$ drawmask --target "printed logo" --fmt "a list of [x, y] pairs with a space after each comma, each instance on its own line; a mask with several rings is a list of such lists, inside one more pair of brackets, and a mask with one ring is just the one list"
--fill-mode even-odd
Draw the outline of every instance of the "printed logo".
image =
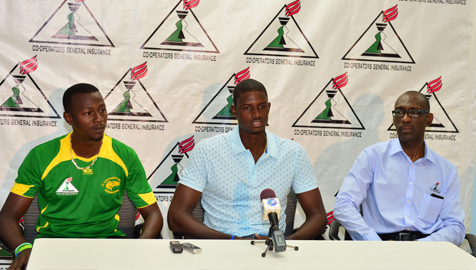
[[111, 177], [107, 179], [106, 179], [101, 186], [104, 187], [105, 187], [105, 191], [110, 194], [113, 194], [118, 192], [121, 184], [121, 180], [119, 178], [115, 177]]
[[29, 41], [28, 42], [58, 44], [95, 46], [106, 47], [115, 47], [89, 8], [84, 0], [77, 0], [73, 1], [69, 0], [64, 0], [60, 5]]
[[8, 75], [0, 82], [0, 116], [22, 117], [53, 118], [59, 119], [60, 117], [43, 92], [30, 75], [30, 73], [36, 70], [38, 66], [37, 56], [35, 56], [15, 65]]
[[327, 213], [327, 221], [328, 222], [325, 224], [329, 226], [332, 222], [336, 220], [333, 214], [333, 210]]
[[440, 186], [439, 188], [439, 183], [437, 182], [436, 184], [431, 187], [430, 186], [430, 190], [437, 193], [441, 193]]
[[272, 198], [267, 200], [267, 204], [270, 206], [276, 206], [277, 204], [277, 200]]
[[195, 147], [194, 135], [182, 141], [178, 141], [165, 157], [149, 176], [148, 180], [152, 187], [156, 186], [154, 187], [154, 193], [164, 193], [174, 192], [178, 182], [182, 174], [183, 169], [188, 161], [189, 157], [188, 153]]
[[251, 45], [243, 55], [275, 56], [311, 58], [318, 58], [317, 54], [294, 17], [301, 9], [300, 0], [298, 0], [284, 6], [281, 9]]
[[[113, 109], [109, 110], [108, 119], [114, 121], [130, 121], [153, 122], [168, 122], [167, 120], [147, 90], [139, 79], [145, 77], [148, 71], [147, 62], [144, 63], [133, 68], [130, 68], [104, 98], [107, 107]], [[128, 74], [130, 74], [130, 80], [125, 79]]]
[[[218, 91], [209, 102], [202, 110], [192, 123], [195, 124], [209, 124], [232, 125], [237, 125], [236, 117], [232, 114], [231, 110], [231, 106], [233, 103], [233, 92], [236, 86], [242, 81], [250, 78], [250, 69], [249, 67], [241, 71], [232, 75], [227, 81]], [[230, 81], [234, 78], [234, 85], [229, 85]]]
[[72, 195], [77, 195], [79, 192], [73, 184], [71, 183], [73, 179], [71, 178], [73, 177], [68, 177], [70, 178], [65, 179], [56, 192], [57, 195], [67, 195], [65, 196]]
[[383, 62], [415, 64], [415, 62], [392, 24], [392, 21], [396, 19], [398, 15], [398, 5], [397, 5], [380, 13], [344, 56], [343, 56], [342, 60], [360, 61], [366, 61]]
[[[348, 84], [347, 72], [335, 78], [332, 78], [305, 110], [292, 126], [293, 127], [316, 128], [350, 129], [366, 130], [363, 125], [344, 95], [341, 89]], [[355, 117], [356, 121], [351, 121], [344, 115], [349, 115], [349, 114]], [[332, 88], [330, 86], [332, 82]]]
[[200, 0], [183, 0], [183, 7], [181, 7], [182, 0], [179, 0], [177, 4], [159, 25], [140, 48], [142, 49], [157, 50], [182, 51], [193, 52], [219, 53], [219, 51], [212, 40], [208, 35], [192, 9], [198, 6]]
[[[425, 129], [426, 132], [437, 132], [456, 133], [460, 133], [442, 105], [439, 100], [437, 96], [436, 92], [440, 90], [443, 86], [441, 76], [440, 77], [432, 81], [425, 83], [419, 91], [421, 93], [426, 87], [427, 91], [426, 90], [425, 97], [430, 101], [430, 110], [433, 115], [433, 120], [432, 124]], [[388, 131], [396, 131], [394, 124], [392, 123], [388, 129]]]

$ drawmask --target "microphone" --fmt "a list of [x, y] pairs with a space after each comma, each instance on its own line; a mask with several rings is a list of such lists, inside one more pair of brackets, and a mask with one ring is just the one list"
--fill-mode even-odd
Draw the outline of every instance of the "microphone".
[[268, 236], [272, 240], [275, 252], [281, 252], [286, 250], [286, 245], [285, 238], [283, 232], [279, 228], [279, 219], [281, 211], [281, 207], [278, 199], [275, 193], [272, 189], [266, 189], [261, 192], [260, 197], [262, 202], [263, 210], [263, 220], [270, 220], [270, 224], [271, 224]]

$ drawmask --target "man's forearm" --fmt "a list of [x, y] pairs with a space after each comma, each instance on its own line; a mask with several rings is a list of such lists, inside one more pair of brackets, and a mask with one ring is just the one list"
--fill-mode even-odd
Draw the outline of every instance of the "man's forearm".
[[231, 239], [232, 236], [212, 229], [207, 226], [189, 214], [184, 213], [179, 215], [174, 215], [173, 219], [169, 216], [168, 222], [170, 230], [188, 238], [199, 239]]
[[145, 220], [143, 225], [141, 234], [140, 234], [139, 238], [144, 239], [154, 239], [158, 237], [160, 233], [163, 226], [163, 220], [161, 215], [160, 212], [158, 213], [153, 213], [149, 214]]
[[459, 224], [452, 224], [446, 226], [431, 234], [427, 237], [418, 240], [421, 241], [445, 241], [450, 242], [456, 245], [456, 246], [460, 246], [464, 240], [465, 236], [464, 225], [463, 227]]
[[23, 235], [23, 232], [18, 222], [18, 220], [13, 219], [13, 218], [2, 215], [1, 217], [0, 215], [0, 235], [5, 242], [10, 248], [14, 249], [21, 244], [27, 242]]
[[363, 219], [362, 215], [350, 203], [345, 204], [345, 200], [336, 200], [334, 211], [334, 216], [341, 224], [347, 231], [354, 240], [368, 240], [379, 241], [381, 240], [375, 231], [375, 230], [368, 226]]
[[306, 220], [296, 232], [286, 239], [299, 240], [313, 240], [317, 238], [317, 236], [322, 235], [325, 231], [326, 223], [327, 219], [325, 214], [321, 213], [317, 213], [311, 216], [307, 217], [306, 216]]

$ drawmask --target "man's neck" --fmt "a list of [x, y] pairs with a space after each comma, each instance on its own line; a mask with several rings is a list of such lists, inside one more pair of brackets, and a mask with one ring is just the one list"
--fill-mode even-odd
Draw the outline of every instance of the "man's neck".
[[425, 156], [425, 144], [423, 140], [420, 141], [414, 142], [404, 142], [400, 141], [402, 148], [409, 158], [414, 162], [419, 159]]
[[71, 145], [75, 154], [80, 157], [86, 158], [90, 158], [98, 154], [99, 154], [100, 149], [102, 144], [102, 140], [97, 140], [99, 141], [89, 139], [85, 139], [81, 136], [75, 135], [74, 131], [71, 135]]
[[240, 129], [239, 131], [240, 137], [241, 140], [244, 147], [250, 151], [254, 158], [256, 164], [257, 161], [265, 151], [267, 143], [266, 132], [264, 131], [260, 133], [256, 134], [253, 134], [245, 132]]

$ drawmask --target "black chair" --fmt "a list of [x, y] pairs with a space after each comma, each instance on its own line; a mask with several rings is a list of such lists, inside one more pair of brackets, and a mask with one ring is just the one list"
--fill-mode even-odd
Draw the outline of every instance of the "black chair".
[[344, 228], [344, 240], [353, 240], [346, 230], [345, 229], [337, 220], [335, 220], [330, 224], [329, 233], [329, 239], [332, 240], [341, 240], [339, 236], [339, 230], [342, 228]]
[[[123, 199], [123, 203], [118, 213], [120, 220], [118, 226], [121, 231], [125, 234], [127, 238], [137, 238], [140, 234], [143, 224], [135, 224], [136, 220], [137, 209], [125, 192]], [[36, 224], [40, 211], [38, 203], [38, 196], [35, 196], [28, 210], [23, 216], [23, 234], [26, 240], [31, 243], [35, 239], [38, 234], [36, 230]], [[14, 249], [10, 248], [0, 237], [0, 247], [6, 251], [14, 256]], [[158, 238], [163, 238], [160, 234]]]
[[[338, 234], [339, 234], [340, 229], [343, 228], [344, 232], [344, 240], [353, 240], [345, 229], [339, 222], [339, 221], [335, 220], [330, 224], [329, 237], [332, 240], [341, 240]], [[468, 241], [469, 246], [471, 250], [470, 253], [471, 255], [476, 257], [476, 236], [472, 234], [469, 233], [465, 235], [465, 240]]]
[[[284, 231], [285, 236], [289, 236], [299, 229], [294, 229], [294, 224], [296, 208], [298, 203], [297, 197], [292, 188], [287, 197], [287, 206], [285, 210], [286, 218], [286, 228], [285, 233]], [[204, 219], [204, 210], [201, 203], [201, 200], [199, 200], [198, 204], [192, 212], [192, 216], [198, 220], [203, 223]], [[178, 233], [173, 232], [173, 237], [176, 239], [183, 239], [184, 237]], [[316, 240], [324, 240], [324, 237], [321, 235], [316, 238]]]

